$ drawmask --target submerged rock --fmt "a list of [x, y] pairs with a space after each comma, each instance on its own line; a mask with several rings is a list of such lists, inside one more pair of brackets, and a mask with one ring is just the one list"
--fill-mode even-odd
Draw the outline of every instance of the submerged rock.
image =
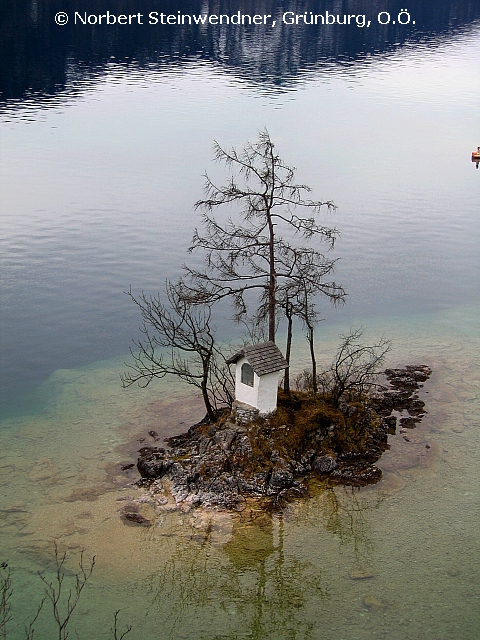
[[139, 504], [132, 502], [123, 507], [121, 511], [121, 519], [127, 524], [132, 524], [146, 527], [152, 525], [152, 522], [139, 512]]
[[353, 570], [350, 575], [351, 579], [354, 580], [363, 580], [370, 579], [374, 577], [374, 575], [371, 571], [363, 570]]
[[383, 610], [386, 606], [384, 602], [378, 598], [374, 596], [365, 596], [363, 600], [364, 605], [369, 609], [374, 610]]
[[335, 469], [330, 477], [334, 480], [343, 484], [351, 486], [365, 486], [379, 481], [382, 475], [382, 471], [377, 466], [360, 463], [359, 464]]

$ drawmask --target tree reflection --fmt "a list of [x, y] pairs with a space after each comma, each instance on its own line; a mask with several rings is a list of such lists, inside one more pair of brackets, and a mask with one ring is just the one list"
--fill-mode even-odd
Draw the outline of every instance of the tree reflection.
[[384, 499], [380, 496], [373, 497], [367, 491], [353, 487], [331, 486], [320, 485], [313, 489], [317, 499], [312, 500], [306, 506], [305, 516], [309, 518], [313, 517], [317, 519], [320, 513], [325, 530], [337, 537], [341, 546], [351, 548], [357, 565], [364, 567], [372, 567], [375, 547], [374, 541], [369, 531], [370, 512], [379, 508]]
[[[183, 0], [180, 12], [187, 14], [269, 14], [276, 20], [277, 27], [217, 25], [200, 26], [196, 24], [149, 26], [147, 17], [150, 10], [176, 15], [181, 6], [174, 0], [152, 0], [148, 10], [144, 9], [145, 24], [120, 28], [103, 25], [74, 25], [74, 11], [99, 16], [107, 12], [133, 14], [140, 10], [135, 0], [35, 0], [18, 0], [11, 2], [0, 0], [0, 100], [43, 101], [59, 94], [81, 91], [111, 72], [139, 70], [164, 70], [168, 67], [181, 67], [187, 60], [213, 62], [228, 72], [271, 90], [288, 89], [314, 70], [323, 69], [327, 73], [338, 64], [350, 68], [358, 62], [363, 64], [379, 54], [397, 49], [404, 44], [436, 42], [475, 23], [480, 16], [480, 3], [475, 0], [410, 0], [408, 8], [413, 20], [407, 25], [401, 25], [395, 17], [405, 4], [397, 0], [346, 0], [332, 5], [329, 0], [283, 0], [274, 3], [270, 0]], [[331, 25], [318, 27], [301, 24], [292, 27], [282, 22], [283, 13], [304, 14], [323, 14], [327, 13], [362, 15], [371, 20], [370, 27]], [[71, 17], [67, 25], [59, 27], [54, 22], [55, 13], [61, 9]], [[378, 23], [378, 12], [390, 12], [393, 17], [387, 26]]]
[[[306, 621], [305, 608], [317, 604], [328, 596], [319, 569], [310, 562], [298, 559], [286, 545], [285, 524], [282, 514], [273, 517], [253, 510], [248, 515], [234, 518], [230, 539], [222, 545], [214, 532], [214, 518], [198, 538], [187, 544], [179, 544], [173, 555], [160, 572], [150, 576], [149, 583], [152, 596], [149, 614], [162, 619], [163, 637], [197, 637], [246, 638], [257, 639], [280, 636], [293, 639], [311, 637], [313, 623]], [[210, 619], [210, 627], [208, 633], [200, 625]]]

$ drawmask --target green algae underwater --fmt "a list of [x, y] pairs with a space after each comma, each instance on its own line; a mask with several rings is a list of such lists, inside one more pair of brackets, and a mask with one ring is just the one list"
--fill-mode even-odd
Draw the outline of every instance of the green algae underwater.
[[[136, 452], [155, 430], [161, 439], [183, 430], [202, 416], [201, 398], [192, 397], [190, 390], [163, 380], [146, 390], [121, 388], [119, 379], [124, 359], [107, 360], [80, 369], [56, 371], [42, 386], [47, 405], [36, 415], [5, 420], [0, 431], [0, 526], [2, 545], [0, 561], [8, 562], [13, 580], [12, 613], [18, 626], [7, 637], [24, 638], [23, 621], [33, 616], [44, 592], [38, 572], [52, 577], [55, 541], [67, 555], [65, 584], [71, 585], [82, 548], [87, 561], [95, 554], [96, 566], [69, 624], [82, 637], [109, 637], [115, 611], [119, 610], [119, 629], [132, 624], [131, 638], [274, 638], [474, 638], [480, 625], [478, 588], [480, 575], [479, 480], [478, 476], [480, 428], [478, 307], [462, 307], [434, 314], [369, 321], [368, 334], [391, 336], [395, 344], [387, 365], [428, 364], [434, 372], [420, 392], [428, 413], [417, 428], [408, 432], [408, 442], [399, 434], [389, 437], [390, 448], [378, 462], [384, 473], [380, 483], [361, 489], [312, 484], [309, 497], [271, 516], [250, 505], [242, 514], [159, 506], [146, 499], [140, 509], [154, 524], [149, 527], [129, 526], [120, 519], [123, 500], [146, 493], [135, 485], [138, 475], [135, 468], [121, 469], [136, 461]], [[318, 342], [322, 365], [328, 363], [343, 327], [327, 327]], [[48, 601], [34, 626], [39, 637], [52, 637], [55, 629]], [[299, 370], [308, 359], [306, 348], [298, 347]]]

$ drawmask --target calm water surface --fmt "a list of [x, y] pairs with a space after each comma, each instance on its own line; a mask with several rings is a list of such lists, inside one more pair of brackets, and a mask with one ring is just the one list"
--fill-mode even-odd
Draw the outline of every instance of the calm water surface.
[[[73, 622], [81, 638], [107, 637], [115, 609], [134, 626], [131, 638], [478, 638], [480, 602], [479, 435], [479, 174], [469, 156], [480, 141], [478, 102], [480, 91], [480, 26], [474, 20], [458, 30], [386, 45], [341, 61], [332, 57], [281, 71], [283, 83], [265, 82], [240, 63], [229, 68], [221, 59], [185, 58], [180, 66], [163, 63], [126, 66], [117, 56], [82, 77], [76, 59], [67, 57], [65, 78], [59, 90], [30, 95], [11, 80], [12, 94], [0, 104], [1, 314], [0, 561], [8, 560], [14, 574], [14, 613], [20, 622], [43, 594], [36, 571], [50, 571], [54, 539], [67, 550], [72, 568], [81, 548], [97, 556], [97, 566]], [[155, 428], [162, 436], [179, 431], [202, 415], [200, 402], [175, 383], [163, 382], [145, 391], [120, 389], [119, 376], [139, 320], [123, 292], [129, 287], [155, 292], [167, 278], [178, 274], [197, 219], [192, 206], [201, 193], [203, 170], [222, 176], [211, 162], [211, 141], [240, 146], [266, 125], [282, 156], [298, 168], [298, 179], [312, 186], [316, 197], [334, 200], [340, 209], [327, 221], [340, 228], [337, 277], [349, 293], [347, 306], [334, 311], [326, 304], [317, 339], [319, 360], [326, 366], [341, 332], [362, 324], [371, 338], [384, 333], [395, 341], [389, 364], [427, 363], [435, 372], [421, 393], [429, 413], [408, 443], [396, 435], [381, 462], [385, 478], [377, 485], [361, 491], [314, 489], [312, 499], [273, 518], [254, 512], [240, 515], [169, 511], [145, 501], [144, 512], [155, 520], [155, 528], [125, 527], [118, 515], [125, 495], [140, 496], [133, 471], [123, 473], [119, 465], [134, 462], [139, 439]], [[296, 335], [297, 370], [301, 370], [307, 356], [301, 332]], [[39, 638], [53, 637], [47, 613], [38, 622]], [[233, 338], [231, 324], [219, 321], [221, 334]], [[351, 578], [359, 570], [373, 576], [362, 581]], [[22, 637], [22, 624], [10, 637]]]

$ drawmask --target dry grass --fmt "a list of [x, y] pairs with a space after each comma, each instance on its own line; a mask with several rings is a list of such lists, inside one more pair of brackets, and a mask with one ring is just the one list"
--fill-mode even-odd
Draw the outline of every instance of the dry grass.
[[269, 470], [274, 464], [271, 460], [273, 452], [277, 452], [279, 456], [288, 462], [294, 460], [300, 463], [304, 460], [312, 458], [312, 454], [339, 454], [347, 451], [361, 453], [366, 452], [368, 437], [377, 426], [379, 418], [369, 408], [367, 398], [361, 398], [349, 403], [348, 416], [325, 398], [296, 390], [289, 395], [279, 390], [278, 407], [276, 413], [266, 420], [259, 419], [249, 427], [249, 435], [253, 453], [253, 457], [250, 464], [252, 472]]

